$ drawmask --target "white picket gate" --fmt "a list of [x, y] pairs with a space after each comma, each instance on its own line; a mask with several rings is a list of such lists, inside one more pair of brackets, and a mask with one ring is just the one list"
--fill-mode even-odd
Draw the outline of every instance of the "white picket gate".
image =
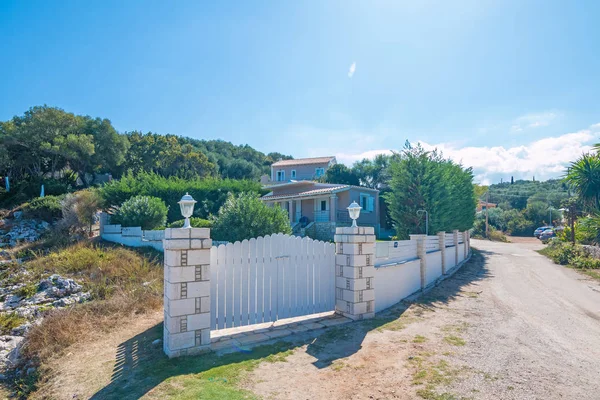
[[277, 234], [211, 248], [211, 329], [215, 330], [274, 321], [281, 319], [335, 310], [335, 245], [306, 238]]

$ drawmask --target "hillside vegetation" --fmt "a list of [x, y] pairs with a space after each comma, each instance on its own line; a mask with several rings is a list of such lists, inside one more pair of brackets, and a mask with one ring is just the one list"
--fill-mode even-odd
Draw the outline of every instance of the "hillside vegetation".
[[265, 154], [247, 145], [238, 145], [219, 140], [201, 140], [149, 132], [145, 133], [137, 131], [118, 133], [109, 119], [74, 114], [61, 109], [44, 105], [31, 108], [21, 115], [0, 123], [0, 176], [10, 177], [10, 194], [5, 189], [3, 184], [0, 190], [0, 207], [14, 206], [38, 196], [43, 183], [46, 195], [60, 195], [74, 190], [79, 186], [88, 186], [99, 180], [108, 179], [102, 174], [109, 174], [114, 178], [119, 178], [129, 172], [136, 174], [153, 173], [163, 177], [175, 177], [185, 179], [220, 178], [256, 180], [263, 174], [268, 173], [270, 164], [277, 160], [292, 158], [278, 153]]
[[[489, 191], [489, 202], [498, 206], [488, 210], [489, 225], [492, 232], [497, 231], [505, 232], [515, 236], [531, 236], [537, 227], [554, 224], [560, 225], [562, 218], [560, 209], [564, 206], [565, 202], [574, 195], [567, 183], [559, 179], [555, 179], [542, 182], [519, 180], [512, 183], [508, 182], [477, 188], [481, 201], [486, 199], [485, 193]], [[483, 236], [485, 232], [485, 218], [486, 212], [479, 212], [476, 217], [474, 225], [474, 235]]]

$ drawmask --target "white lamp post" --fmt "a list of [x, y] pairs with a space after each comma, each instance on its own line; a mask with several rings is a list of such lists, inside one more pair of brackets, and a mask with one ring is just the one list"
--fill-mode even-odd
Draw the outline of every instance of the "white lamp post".
[[185, 194], [178, 203], [180, 205], [181, 213], [185, 220], [183, 228], [191, 228], [190, 220], [189, 219], [193, 214], [194, 206], [196, 202], [190, 194], [188, 193]]
[[347, 209], [349, 213], [350, 218], [353, 220], [352, 225], [352, 227], [357, 227], [357, 225], [356, 220], [359, 218], [360, 212], [362, 208], [356, 201], [353, 201], [353, 202]]

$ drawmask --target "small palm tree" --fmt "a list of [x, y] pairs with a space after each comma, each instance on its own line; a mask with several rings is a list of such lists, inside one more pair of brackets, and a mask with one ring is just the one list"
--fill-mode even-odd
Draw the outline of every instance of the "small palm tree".
[[586, 206], [595, 209], [600, 209], [600, 155], [588, 153], [583, 155], [572, 163], [566, 176], [566, 181], [574, 186], [577, 193]]

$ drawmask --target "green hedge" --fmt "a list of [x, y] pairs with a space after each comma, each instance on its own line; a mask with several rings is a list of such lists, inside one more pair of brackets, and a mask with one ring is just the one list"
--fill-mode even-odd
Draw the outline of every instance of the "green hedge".
[[42, 198], [39, 197], [34, 199], [30, 202], [23, 205], [22, 209], [26, 218], [38, 219], [50, 222], [56, 221], [62, 217], [62, 208], [61, 201], [65, 196], [46, 196]]
[[130, 198], [136, 196], [148, 196], [157, 197], [164, 201], [169, 208], [167, 220], [171, 222], [182, 219], [180, 209], [177, 203], [186, 192], [193, 196], [197, 202], [193, 216], [206, 219], [211, 215], [216, 215], [221, 207], [225, 202], [229, 193], [252, 192], [262, 194], [267, 192], [261, 188], [261, 183], [247, 180], [211, 179], [202, 179], [186, 180], [173, 177], [165, 178], [155, 174], [143, 173], [135, 176], [131, 173], [125, 175], [119, 180], [112, 181], [103, 186], [100, 191], [106, 207], [118, 206]]
[[147, 196], [136, 196], [126, 200], [112, 217], [111, 222], [115, 224], [119, 224], [125, 227], [140, 227], [145, 230], [161, 229], [165, 226], [168, 208], [163, 201], [159, 198]]
[[[190, 225], [195, 228], [211, 228], [213, 224], [214, 223], [210, 220], [203, 219], [201, 218], [191, 217], [190, 220]], [[184, 219], [183, 219], [172, 222], [168, 227], [171, 228], [179, 228], [183, 227], [184, 221]]]

